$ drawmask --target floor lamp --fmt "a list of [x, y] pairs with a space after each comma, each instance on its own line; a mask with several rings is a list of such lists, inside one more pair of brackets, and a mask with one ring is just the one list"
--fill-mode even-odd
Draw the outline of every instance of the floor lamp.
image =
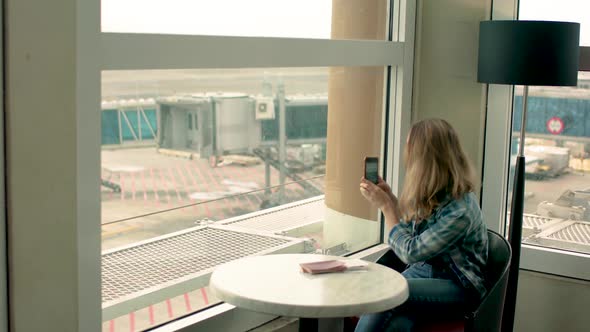
[[512, 258], [502, 321], [502, 332], [512, 331], [514, 322], [521, 244], [523, 218], [525, 175], [525, 160], [524, 153], [528, 86], [577, 86], [580, 23], [541, 21], [484, 21], [480, 23], [479, 38], [478, 73], [478, 82], [493, 84], [524, 85], [522, 117], [520, 125], [520, 137], [514, 177], [508, 239], [512, 247]]

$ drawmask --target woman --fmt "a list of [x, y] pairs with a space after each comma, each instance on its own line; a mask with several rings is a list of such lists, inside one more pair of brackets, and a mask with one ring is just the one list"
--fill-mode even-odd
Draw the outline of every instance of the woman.
[[383, 212], [389, 237], [389, 244], [394, 253], [405, 263], [409, 265], [403, 273], [409, 284], [409, 300], [401, 306], [390, 311], [362, 316], [355, 331], [412, 331], [416, 322], [440, 318], [461, 317], [466, 307], [473, 301], [479, 300], [486, 292], [482, 273], [487, 259], [487, 231], [474, 191], [474, 172], [460, 144], [457, 134], [448, 122], [440, 119], [427, 119], [414, 124], [408, 136], [404, 157], [406, 172], [404, 186], [399, 199], [392, 193], [391, 188], [380, 178], [377, 186], [365, 179], [361, 179], [360, 190], [365, 198]]

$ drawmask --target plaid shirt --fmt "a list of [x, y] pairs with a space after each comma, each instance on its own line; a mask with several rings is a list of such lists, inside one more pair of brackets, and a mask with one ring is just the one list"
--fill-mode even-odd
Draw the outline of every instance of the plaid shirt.
[[428, 218], [418, 223], [414, 221], [407, 223], [403, 221], [393, 227], [389, 235], [389, 245], [401, 260], [408, 264], [419, 262], [435, 261], [450, 269], [467, 289], [474, 288], [482, 297], [485, 293], [486, 289], [483, 278], [483, 272], [487, 259], [488, 240], [486, 226], [482, 219], [482, 214], [474, 193], [469, 193], [460, 198], [452, 200], [448, 195]]

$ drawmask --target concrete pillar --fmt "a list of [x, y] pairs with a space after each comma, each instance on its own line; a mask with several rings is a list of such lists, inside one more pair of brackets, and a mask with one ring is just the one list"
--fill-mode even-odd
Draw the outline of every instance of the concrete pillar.
[[[324, 226], [324, 249], [345, 243], [349, 246], [348, 250], [354, 250], [379, 241], [379, 227], [376, 210], [367, 203], [359, 192], [359, 181], [363, 174], [363, 162], [365, 156], [380, 156], [384, 92], [384, 79], [385, 67], [334, 67], [330, 69], [329, 86], [329, 95], [325, 191], [326, 203], [326, 216]], [[377, 0], [333, 0], [332, 18], [332, 39], [386, 39], [386, 21], [388, 16], [387, 1]]]
[[100, 2], [84, 0], [49, 1], [41, 0], [4, 0], [5, 50], [6, 178], [9, 278], [10, 332], [28, 331], [96, 332], [101, 330], [100, 180]]

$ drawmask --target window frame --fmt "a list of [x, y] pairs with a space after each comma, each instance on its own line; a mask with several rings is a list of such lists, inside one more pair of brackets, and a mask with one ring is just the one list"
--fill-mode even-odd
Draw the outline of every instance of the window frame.
[[[383, 174], [385, 179], [391, 183], [394, 193], [400, 190], [403, 176], [401, 158], [406, 136], [411, 125], [411, 101], [416, 11], [416, 0], [389, 0], [389, 40], [344, 40], [288, 38], [142, 34], [101, 32], [100, 70], [123, 70], [233, 68], [363, 66], [377, 66], [386, 68], [386, 85], [382, 133]], [[253, 328], [271, 320], [276, 316], [248, 312], [225, 303], [221, 303], [151, 329], [153, 331], [196, 331], [210, 328], [228, 331]], [[381, 242], [352, 256], [375, 260], [389, 248]], [[142, 58], [132, 57], [138, 50], [147, 50], [151, 52], [142, 52]], [[315, 52], [301, 52], [312, 48]], [[385, 241], [387, 234], [383, 234], [382, 240]], [[232, 55], [240, 54], [239, 58]]]
[[[0, 160], [0, 208], [3, 212], [0, 216], [0, 331], [8, 331], [8, 299], [7, 276], [7, 253], [7, 239], [6, 230], [7, 226], [6, 219], [6, 204], [5, 181], [6, 177], [5, 160], [6, 156], [5, 151], [5, 136], [4, 129], [5, 125], [4, 120], [5, 115], [4, 102], [4, 93], [0, 97], [1, 112], [0, 121], [0, 154], [2, 157]], [[0, 63], [4, 63], [4, 35], [0, 35]], [[3, 12], [4, 4], [2, 0], [0, 0], [0, 26], [4, 26], [4, 16]], [[4, 92], [4, 79], [0, 83], [0, 90]], [[0, 67], [0, 76], [4, 77], [4, 68]]]
[[[506, 85], [487, 85], [487, 102], [484, 169], [482, 192], [482, 209], [488, 228], [502, 234], [506, 234], [506, 218], [508, 194], [509, 168], [509, 154], [511, 133], [514, 92], [514, 87]], [[582, 268], [590, 263], [590, 255], [552, 248], [532, 245], [522, 243], [520, 265], [521, 269], [585, 280], [590, 280], [590, 270]], [[516, 19], [518, 15], [518, 0], [494, 0], [490, 19]], [[590, 56], [590, 47], [581, 47], [581, 58]], [[579, 70], [590, 70], [590, 59], [586, 58]]]

